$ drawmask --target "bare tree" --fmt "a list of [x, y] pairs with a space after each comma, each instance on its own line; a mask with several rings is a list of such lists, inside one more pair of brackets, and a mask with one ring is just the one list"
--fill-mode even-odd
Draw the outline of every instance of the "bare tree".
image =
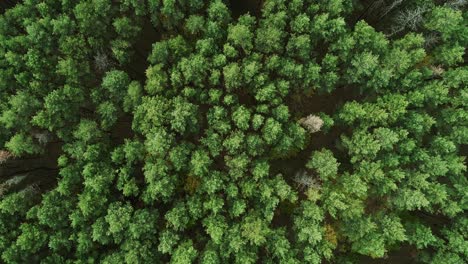
[[467, 4], [467, 0], [453, 0], [448, 2], [447, 1], [446, 5], [451, 8], [459, 10], [460, 9], [466, 5]]
[[101, 50], [97, 52], [97, 53], [94, 57], [94, 61], [96, 69], [100, 72], [106, 72], [112, 65], [113, 64], [111, 60], [104, 51]]
[[403, 3], [403, 0], [394, 0], [392, 3], [384, 8], [383, 13], [380, 17], [381, 20], [384, 17], [389, 13], [396, 7]]
[[299, 123], [305, 127], [310, 133], [315, 133], [319, 131], [323, 125], [323, 120], [319, 117], [312, 114], [308, 116], [299, 120]]
[[424, 20], [424, 16], [423, 18], [424, 13], [426, 13], [428, 9], [424, 7], [418, 7], [414, 9], [407, 9], [397, 14], [395, 18], [395, 25], [392, 27], [391, 32], [388, 36], [391, 36], [400, 32], [406, 29], [410, 29], [414, 31], [417, 30]]
[[321, 187], [320, 183], [314, 177], [310, 175], [304, 170], [301, 170], [297, 172], [296, 173], [293, 180], [297, 184], [299, 189], [302, 190], [308, 189], [311, 188], [316, 189], [320, 189]]
[[430, 65], [430, 67], [432, 71], [435, 76], [439, 76], [443, 74], [446, 71], [442, 68], [443, 67], [439, 65], [437, 66], [432, 65], [431, 67]]
[[40, 131], [42, 132], [37, 132], [33, 133], [34, 138], [36, 138], [41, 145], [45, 145], [51, 141], [52, 135], [47, 131]]
[[425, 40], [425, 42], [424, 44], [425, 48], [430, 48], [432, 47], [440, 41], [440, 34], [436, 32], [435, 32], [428, 34], [424, 36]]
[[372, 14], [374, 12], [379, 12], [379, 10], [383, 7], [381, 6], [385, 6], [385, 0], [379, 0], [375, 1], [369, 6], [367, 12], [366, 10], [366, 14]]

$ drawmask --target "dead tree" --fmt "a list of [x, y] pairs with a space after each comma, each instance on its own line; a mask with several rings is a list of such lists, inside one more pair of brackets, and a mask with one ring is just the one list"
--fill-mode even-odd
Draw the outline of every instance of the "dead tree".
[[312, 114], [308, 116], [299, 120], [299, 123], [305, 127], [310, 133], [314, 133], [319, 132], [324, 123], [322, 119], [319, 117]]
[[414, 9], [407, 9], [403, 11], [402, 11], [397, 15], [396, 16], [394, 21], [395, 25], [391, 28], [391, 33], [387, 36], [391, 36], [399, 33], [406, 29], [409, 29], [415, 31], [417, 30], [424, 20], [424, 19], [423, 15], [427, 12], [427, 8], [423, 7], [418, 7]]
[[384, 8], [383, 13], [380, 17], [380, 19], [384, 18], [387, 14], [394, 10], [394, 8], [398, 6], [403, 3], [403, 0], [394, 0], [392, 3]]
[[312, 188], [317, 190], [321, 188], [321, 186], [317, 179], [310, 175], [304, 170], [297, 171], [293, 179], [294, 181], [297, 185], [299, 189], [303, 191]]
[[454, 0], [447, 2], [445, 5], [449, 7], [454, 9], [459, 10], [464, 7], [467, 3], [467, 0]]

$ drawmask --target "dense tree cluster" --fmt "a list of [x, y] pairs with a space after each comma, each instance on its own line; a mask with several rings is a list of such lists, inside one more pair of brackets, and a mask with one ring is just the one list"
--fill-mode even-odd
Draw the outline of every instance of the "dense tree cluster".
[[[258, 12], [238, 13], [229, 1], [215, 0], [24, 0], [0, 15], [0, 163], [49, 155], [51, 142], [59, 142], [60, 154], [56, 161], [58, 172], [53, 184], [37, 186], [38, 179], [18, 175], [0, 176], [0, 254], [4, 263], [317, 263], [358, 263], [362, 255], [380, 259], [401, 248], [408, 248], [420, 263], [468, 263], [467, 177], [465, 159], [468, 136], [468, 70], [465, 60], [468, 32], [464, 1], [377, 1], [369, 6], [369, 1], [335, 0], [259, 0]], [[352, 93], [352, 99], [328, 102], [324, 110], [309, 111], [320, 97], [332, 98], [343, 93]], [[332, 138], [329, 144], [315, 144], [322, 138]]]

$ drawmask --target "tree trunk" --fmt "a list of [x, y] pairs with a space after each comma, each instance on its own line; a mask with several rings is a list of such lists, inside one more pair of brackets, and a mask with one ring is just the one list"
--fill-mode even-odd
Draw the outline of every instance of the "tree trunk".
[[0, 196], [7, 192], [16, 191], [31, 186], [43, 191], [49, 189], [56, 184], [56, 179], [58, 175], [59, 169], [57, 164], [57, 160], [61, 152], [61, 142], [53, 142], [47, 145], [44, 155], [31, 157], [17, 158], [11, 157], [5, 161], [0, 166]]

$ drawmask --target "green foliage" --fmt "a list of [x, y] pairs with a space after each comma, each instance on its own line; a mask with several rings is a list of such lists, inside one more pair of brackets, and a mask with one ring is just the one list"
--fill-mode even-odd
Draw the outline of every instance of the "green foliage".
[[174, 252], [174, 254], [172, 255], [170, 263], [176, 264], [191, 263], [194, 261], [197, 256], [197, 251], [193, 246], [193, 242], [190, 240], [183, 242], [178, 246]]
[[313, 153], [311, 158], [305, 166], [310, 169], [315, 169], [320, 177], [324, 180], [329, 180], [329, 178], [334, 178], [337, 176], [339, 163], [337, 161], [333, 156], [333, 154], [330, 150], [322, 149], [321, 151], [317, 151]]
[[[321, 263], [325, 262], [350, 263], [363, 255], [382, 259], [404, 246], [417, 250], [413, 257], [423, 263], [467, 263], [466, 176], [466, 147], [468, 136], [466, 47], [468, 39], [463, 1], [378, 1], [370, 6], [363, 1], [265, 0], [248, 12], [238, 10], [234, 1], [207, 0], [35, 1], [21, 1], [0, 15], [0, 199], [0, 250], [2, 263]], [[305, 116], [313, 116], [321, 121], [320, 129], [311, 134], [300, 125]]]
[[15, 134], [9, 141], [5, 143], [5, 147], [15, 156], [19, 156], [27, 154], [36, 154], [40, 152], [41, 151], [38, 145], [33, 140], [31, 136], [22, 134]]

